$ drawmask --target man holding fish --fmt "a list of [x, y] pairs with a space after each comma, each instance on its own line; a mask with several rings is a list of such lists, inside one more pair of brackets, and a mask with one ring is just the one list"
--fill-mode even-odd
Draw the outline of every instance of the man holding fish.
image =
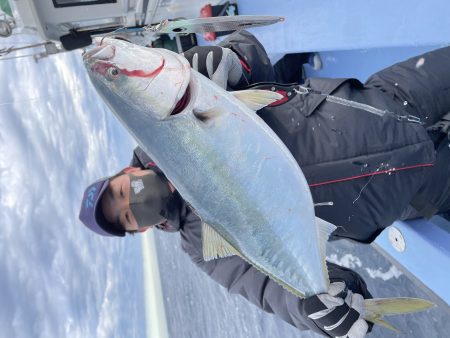
[[97, 46], [83, 54], [86, 67], [97, 90], [140, 145], [135, 151], [131, 165], [112, 177], [99, 180], [85, 190], [79, 218], [90, 229], [104, 236], [123, 236], [128, 232], [140, 232], [154, 227], [164, 231], [180, 231], [183, 248], [200, 268], [231, 292], [240, 294], [256, 305], [302, 330], [309, 329], [330, 337], [364, 337], [371, 322], [390, 327], [380, 316], [384, 314], [412, 312], [430, 307], [430, 302], [414, 299], [388, 300], [392, 307], [381, 300], [373, 300], [360, 276], [348, 269], [325, 262], [325, 243], [328, 238], [347, 238], [368, 243], [396, 219], [430, 215], [450, 209], [450, 150], [448, 142], [450, 95], [438, 94], [450, 87], [450, 67], [441, 67], [450, 57], [449, 48], [435, 51], [391, 67], [372, 76], [364, 86], [355, 79], [309, 79], [302, 86], [273, 84], [277, 76], [261, 44], [250, 34], [244, 31], [232, 35], [217, 47], [197, 47], [185, 53], [185, 58], [165, 50], [150, 49], [109, 38], [97, 41]]

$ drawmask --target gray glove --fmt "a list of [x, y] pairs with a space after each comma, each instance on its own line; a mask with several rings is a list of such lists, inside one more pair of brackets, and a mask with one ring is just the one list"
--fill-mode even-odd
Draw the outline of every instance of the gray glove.
[[344, 282], [336, 282], [331, 284], [328, 293], [316, 295], [308, 298], [304, 300], [304, 308], [309, 317], [325, 332], [332, 337], [341, 338], [341, 337], [350, 338], [364, 338], [369, 328], [366, 321], [360, 316], [364, 309], [364, 298], [360, 295], [347, 290]]
[[241, 63], [237, 55], [230, 49], [217, 46], [196, 46], [183, 53], [183, 55], [189, 62], [192, 68], [204, 75], [208, 77], [222, 88], [227, 89], [227, 85], [232, 86], [236, 85], [240, 80], [243, 73]]

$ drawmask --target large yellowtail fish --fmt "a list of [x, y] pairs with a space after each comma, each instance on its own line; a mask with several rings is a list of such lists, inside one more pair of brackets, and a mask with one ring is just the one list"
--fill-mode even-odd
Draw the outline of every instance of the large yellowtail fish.
[[[333, 225], [315, 217], [313, 201], [305, 178], [295, 159], [273, 131], [256, 115], [255, 111], [279, 99], [280, 95], [274, 92], [253, 90], [228, 92], [191, 68], [185, 57], [164, 49], [148, 48], [115, 39], [106, 38], [96, 40], [97, 45], [83, 55], [86, 68], [95, 87], [113, 112], [174, 185], [184, 199], [188, 201], [203, 221], [203, 253], [206, 260], [237, 254], [298, 297], [306, 297], [328, 291], [329, 281], [325, 260], [326, 243], [331, 232], [335, 229]], [[401, 313], [422, 310], [432, 305], [428, 301], [412, 299], [366, 301], [366, 319], [380, 323], [382, 314]]]

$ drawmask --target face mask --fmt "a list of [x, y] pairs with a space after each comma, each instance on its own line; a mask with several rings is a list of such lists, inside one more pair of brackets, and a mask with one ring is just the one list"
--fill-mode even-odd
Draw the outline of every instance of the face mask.
[[180, 194], [175, 190], [168, 199], [166, 204], [161, 213], [167, 221], [157, 227], [161, 230], [168, 232], [177, 232], [180, 228], [180, 215], [182, 207], [183, 200]]
[[160, 224], [165, 222], [167, 218], [163, 215], [172, 194], [169, 188], [168, 182], [161, 176], [149, 170], [149, 174], [142, 176], [135, 176], [132, 174], [128, 174], [130, 181], [130, 208], [137, 222], [139, 228]]

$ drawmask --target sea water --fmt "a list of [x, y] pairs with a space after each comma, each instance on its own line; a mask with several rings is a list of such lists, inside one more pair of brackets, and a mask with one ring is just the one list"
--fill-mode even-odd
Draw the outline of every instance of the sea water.
[[[169, 336], [175, 338], [271, 338], [275, 337], [286, 338], [322, 337], [310, 331], [301, 331], [270, 314], [264, 312], [240, 296], [231, 294], [199, 269], [181, 249], [179, 235], [159, 232], [155, 234], [156, 248], [158, 253], [160, 272]], [[403, 296], [430, 299], [427, 294], [420, 289], [400, 271], [369, 245], [358, 244], [344, 240], [329, 243], [327, 254], [328, 260], [350, 268], [359, 273], [366, 282], [370, 291], [374, 297], [382, 297]], [[405, 337], [423, 338], [438, 337], [445, 337], [450, 330], [450, 317], [449, 308], [441, 306], [421, 313], [390, 317], [389, 321], [403, 332]], [[395, 332], [376, 326], [370, 336], [379, 338], [400, 337]]]

